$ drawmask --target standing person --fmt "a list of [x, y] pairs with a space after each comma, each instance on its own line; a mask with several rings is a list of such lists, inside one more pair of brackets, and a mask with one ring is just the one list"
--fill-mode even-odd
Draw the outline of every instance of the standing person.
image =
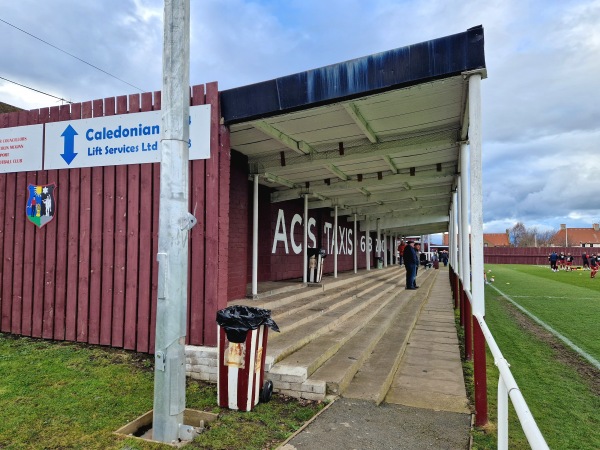
[[568, 252], [565, 259], [565, 263], [566, 265], [565, 270], [570, 271], [574, 270], [573, 269], [572, 265], [573, 263], [574, 257], [569, 253]]
[[559, 256], [559, 268], [561, 269], [565, 269], [565, 256], [564, 252], [561, 252]]
[[558, 256], [556, 252], [554, 250], [550, 255], [549, 260], [550, 258], [550, 262], [551, 268], [553, 272], [557, 272], [558, 271], [557, 266]]
[[398, 247], [399, 257], [399, 265], [402, 266], [403, 262], [403, 255], [406, 245], [406, 244], [402, 238]]
[[591, 257], [589, 263], [590, 261], [591, 275], [590, 273], [591, 278], [595, 278], [596, 274], [600, 268], [600, 263], [598, 260], [598, 258], [594, 252]]
[[417, 276], [421, 258], [422, 253], [421, 250], [421, 246], [419, 242], [417, 242], [414, 244], [415, 254], [416, 252], [417, 263], [415, 269], [415, 284], [416, 282], [416, 276]]
[[586, 270], [584, 269], [590, 270], [590, 266], [588, 256], [588, 254], [584, 251], [582, 255], [582, 266], [584, 270]]
[[406, 290], [413, 290], [417, 288], [415, 284], [416, 274], [415, 270], [418, 263], [418, 259], [415, 252], [414, 246], [414, 241], [408, 241], [403, 253], [403, 257], [404, 263], [406, 270]]

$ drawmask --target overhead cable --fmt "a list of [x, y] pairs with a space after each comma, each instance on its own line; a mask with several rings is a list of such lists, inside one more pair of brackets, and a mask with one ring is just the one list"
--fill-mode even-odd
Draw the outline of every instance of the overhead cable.
[[48, 42], [20, 28], [0, 18], [0, 21], [36, 39], [62, 52], [78, 60], [83, 63], [104, 73], [140, 91], [140, 92], [144, 92], [144, 90], [116, 76], [88, 62]]
[[40, 93], [57, 99], [68, 103], [71, 104], [74, 103], [70, 101], [63, 98], [52, 95], [42, 91], [16, 82], [3, 77], [0, 77], [0, 79], [4, 80], [17, 85], [31, 90]]

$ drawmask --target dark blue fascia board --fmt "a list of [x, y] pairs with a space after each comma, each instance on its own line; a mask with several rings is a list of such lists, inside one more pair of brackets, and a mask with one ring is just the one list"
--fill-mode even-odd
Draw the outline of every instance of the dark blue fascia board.
[[443, 78], [451, 77], [466, 71], [485, 69], [484, 40], [484, 31], [481, 25], [460, 33], [348, 61], [271, 80], [220, 92], [221, 113], [226, 124], [230, 124], [263, 118], [399, 88]]

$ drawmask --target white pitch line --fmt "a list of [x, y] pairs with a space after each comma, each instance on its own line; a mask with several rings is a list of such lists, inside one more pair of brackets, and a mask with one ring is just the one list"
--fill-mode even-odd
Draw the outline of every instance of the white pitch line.
[[488, 285], [497, 291], [497, 292], [513, 304], [519, 309], [530, 317], [537, 323], [544, 328], [561, 340], [570, 347], [576, 352], [588, 361], [600, 371], [600, 362], [560, 333], [538, 318], [520, 305], [507, 295], [494, 286], [490, 284]]
[[[513, 298], [526, 298], [547, 299], [573, 299], [573, 297], [571, 296], [538, 296], [518, 295], [513, 295]], [[594, 297], [595, 298], [583, 297], [577, 297], [576, 300], [598, 300], [598, 298]]]

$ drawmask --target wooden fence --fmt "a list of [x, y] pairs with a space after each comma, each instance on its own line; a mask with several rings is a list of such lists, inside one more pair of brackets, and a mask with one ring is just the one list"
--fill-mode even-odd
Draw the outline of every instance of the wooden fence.
[[520, 264], [543, 265], [549, 265], [548, 257], [554, 250], [558, 255], [563, 251], [565, 255], [569, 253], [575, 258], [574, 265], [577, 266], [582, 264], [581, 254], [585, 251], [588, 255], [600, 252], [600, 248], [582, 247], [530, 247], [526, 248], [508, 247], [486, 247], [484, 250], [484, 263], [489, 264]]
[[[91, 343], [153, 353], [156, 306], [159, 185], [160, 165], [156, 163], [0, 174], [0, 322], [0, 331], [19, 335]], [[190, 105], [211, 104], [211, 159], [190, 162], [190, 212], [195, 210], [198, 223], [189, 234], [189, 254], [188, 343], [196, 345], [216, 345], [215, 312], [226, 305], [228, 252], [230, 151], [228, 130], [218, 122], [220, 117], [217, 82], [192, 87]], [[0, 128], [156, 110], [160, 109], [160, 92], [108, 98], [80, 103], [0, 115]], [[40, 230], [25, 217], [28, 184], [43, 185], [55, 182], [56, 211], [54, 219]]]

